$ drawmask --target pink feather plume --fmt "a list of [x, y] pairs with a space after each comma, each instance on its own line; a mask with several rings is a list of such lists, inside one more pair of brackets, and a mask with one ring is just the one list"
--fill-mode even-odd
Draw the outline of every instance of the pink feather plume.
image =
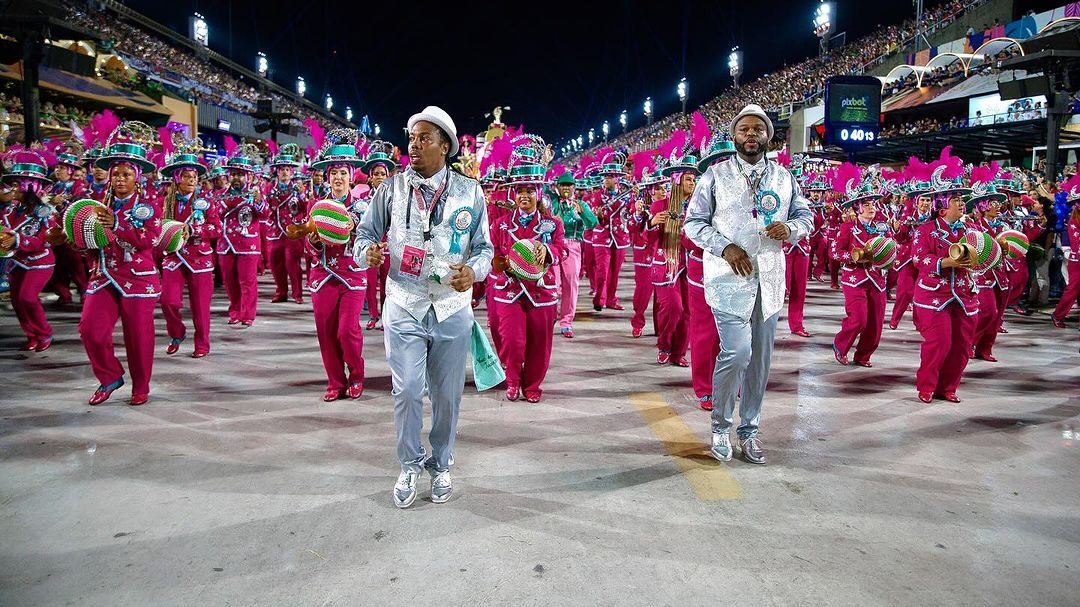
[[908, 163], [904, 170], [904, 176], [907, 181], [929, 182], [932, 175], [933, 167], [928, 163], [923, 162], [915, 156], [909, 158]]
[[961, 158], [951, 155], [952, 145], [943, 147], [939, 160], [932, 164], [936, 168], [943, 165], [947, 168], [942, 173], [942, 177], [950, 180], [963, 177], [965, 172], [963, 160]]
[[656, 158], [659, 152], [656, 150], [645, 150], [632, 154], [627, 161], [632, 161], [633, 167], [633, 177], [635, 181], [641, 181], [646, 174], [653, 172], [656, 168]]
[[320, 150], [322, 149], [325, 136], [325, 131], [314, 118], [308, 117], [303, 122], [313, 140], [313, 145], [316, 150]]
[[781, 166], [786, 168], [790, 168], [792, 161], [792, 157], [785, 147], [777, 153], [777, 163]]
[[279, 146], [272, 139], [268, 139], [266, 143], [269, 152], [271, 156], [277, 155], [279, 151]]
[[670, 159], [673, 153], [678, 157], [681, 157], [689, 136], [687, 130], [677, 129], [672, 134], [667, 141], [660, 145], [658, 149], [659, 155], [662, 159], [666, 160]]
[[699, 150], [708, 144], [711, 134], [711, 129], [701, 113], [695, 110], [691, 117], [690, 143], [694, 150]]
[[861, 181], [862, 177], [861, 170], [853, 164], [846, 162], [835, 169], [830, 182], [834, 191], [846, 195], [848, 187], [856, 187]]
[[174, 146], [172, 136], [172, 132], [166, 127], [160, 127], [158, 130], [158, 135], [162, 150], [165, 155], [172, 155], [174, 151]]
[[972, 183], [981, 183], [983, 184], [992, 183], [997, 176], [1000, 169], [996, 161], [986, 165], [979, 165], [971, 167], [970, 177]]
[[232, 136], [226, 136], [223, 141], [223, 145], [226, 153], [226, 156], [231, 158], [234, 154], [238, 148], [238, 144]]

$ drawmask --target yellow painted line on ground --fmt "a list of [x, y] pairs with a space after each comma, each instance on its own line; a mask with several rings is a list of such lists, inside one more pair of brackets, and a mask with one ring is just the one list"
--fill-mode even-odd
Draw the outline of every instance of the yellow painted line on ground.
[[709, 456], [709, 445], [703, 444], [687, 424], [666, 401], [660, 393], [652, 392], [631, 393], [630, 400], [649, 425], [654, 434], [662, 441], [667, 452], [671, 455], [701, 501], [741, 500], [742, 492], [740, 484], [730, 473], [724, 464]]

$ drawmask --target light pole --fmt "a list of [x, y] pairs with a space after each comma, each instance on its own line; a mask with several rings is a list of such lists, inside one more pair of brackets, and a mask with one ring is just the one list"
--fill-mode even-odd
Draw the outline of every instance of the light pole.
[[193, 16], [189, 18], [189, 36], [196, 42], [204, 47], [208, 47], [208, 26], [204, 17], [196, 11]]
[[296, 88], [297, 94], [301, 97], [305, 96], [306, 88], [306, 84], [303, 77], [298, 77], [296, 83]]
[[653, 105], [651, 97], [647, 97], [644, 103], [643, 107], [644, 113], [647, 118], [647, 125], [651, 126], [652, 122], [653, 112]]
[[628, 121], [628, 115], [626, 110], [624, 110], [620, 114], [619, 119], [622, 129], [624, 135], [626, 132]]
[[682, 113], [686, 114], [686, 104], [688, 97], [688, 82], [684, 76], [677, 85], [677, 94], [682, 105]]
[[328, 92], [326, 95], [325, 102], [325, 106], [328, 111], [333, 109], [333, 100], [330, 94]]
[[262, 52], [258, 52], [256, 59], [256, 66], [258, 75], [263, 78], [266, 78], [268, 73], [268, 61], [266, 55]]
[[833, 2], [827, 2], [822, 0], [815, 12], [813, 22], [815, 35], [820, 38], [820, 53], [823, 58], [828, 53], [829, 47], [829, 41], [835, 25], [834, 14], [835, 6]]
[[734, 87], [738, 89], [739, 83], [739, 76], [741, 75], [742, 61], [742, 52], [740, 51], [738, 46], [733, 47], [728, 59], [729, 72], [734, 81]]
[[594, 142], [595, 135], [594, 133], [594, 129], [590, 128], [588, 134], [588, 141], [590, 146], [592, 146]]
[[608, 121], [605, 121], [602, 126], [602, 130], [604, 141], [607, 142], [610, 128], [609, 125]]
[[381, 130], [380, 126], [377, 122], [374, 126], [374, 133], [375, 137], [379, 137]]
[[347, 106], [345, 115], [348, 122], [351, 122], [353, 118], [353, 112], [350, 106]]

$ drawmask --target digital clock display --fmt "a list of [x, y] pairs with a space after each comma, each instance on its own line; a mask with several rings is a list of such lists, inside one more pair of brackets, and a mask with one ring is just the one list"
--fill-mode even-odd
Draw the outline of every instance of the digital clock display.
[[826, 143], [837, 145], [847, 150], [852, 150], [875, 143], [879, 136], [881, 109], [881, 83], [876, 77], [852, 76], [837, 76], [827, 79], [825, 94], [825, 135]]

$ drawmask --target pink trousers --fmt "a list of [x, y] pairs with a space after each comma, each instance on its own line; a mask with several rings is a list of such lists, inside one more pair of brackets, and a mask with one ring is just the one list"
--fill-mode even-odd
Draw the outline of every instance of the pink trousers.
[[542, 392], [541, 387], [550, 363], [553, 335], [552, 328], [557, 311], [557, 305], [535, 306], [523, 295], [513, 303], [496, 302], [496, 312], [499, 317], [498, 329], [501, 335], [501, 348], [499, 355], [506, 368], [506, 386], [519, 386], [526, 395]]
[[250, 322], [254, 321], [257, 310], [258, 287], [257, 282], [257, 270], [260, 255], [240, 255], [228, 253], [218, 255], [218, 263], [221, 269], [223, 281], [229, 301], [228, 313], [230, 321], [236, 320]]
[[168, 336], [173, 339], [184, 338], [186, 331], [181, 312], [183, 288], [187, 286], [192, 319], [194, 327], [194, 349], [198, 352], [210, 352], [210, 306], [214, 288], [212, 272], [195, 273], [185, 266], [181, 266], [174, 270], [163, 270], [162, 275], [161, 309], [165, 318]]
[[114, 288], [110, 286], [86, 295], [78, 328], [94, 374], [101, 386], [108, 385], [123, 377], [124, 369], [114, 352], [113, 331], [118, 319], [122, 322], [124, 343], [127, 360], [131, 373], [133, 395], [149, 394], [154, 352], [154, 311], [158, 297], [139, 298], [124, 297]]
[[791, 332], [799, 331], [804, 329], [804, 309], [805, 305], [810, 257], [800, 250], [793, 248], [786, 256], [786, 285], [788, 296], [788, 325]]
[[853, 357], [855, 361], [868, 362], [880, 343], [885, 312], [886, 295], [868, 280], [856, 287], [842, 285], [845, 302], [845, 317], [842, 322], [840, 330], [834, 339], [834, 347], [845, 356], [858, 338], [858, 342]]
[[363, 382], [365, 374], [363, 354], [363, 334], [360, 324], [366, 290], [349, 290], [342, 282], [331, 278], [317, 291], [310, 293], [322, 361], [328, 378], [328, 389], [342, 390], [352, 383]]
[[923, 338], [920, 365], [916, 375], [916, 387], [919, 392], [942, 394], [956, 391], [960, 383], [963, 372], [968, 363], [975, 327], [975, 317], [966, 315], [961, 307], [955, 303], [949, 303], [941, 312], [919, 307], [915, 307], [915, 322]]
[[9, 274], [9, 287], [11, 295], [11, 302], [21, 327], [28, 340], [42, 341], [52, 337], [53, 331], [47, 320], [46, 315], [39, 296], [53, 274], [53, 268], [49, 268], [29, 270], [14, 266]]

